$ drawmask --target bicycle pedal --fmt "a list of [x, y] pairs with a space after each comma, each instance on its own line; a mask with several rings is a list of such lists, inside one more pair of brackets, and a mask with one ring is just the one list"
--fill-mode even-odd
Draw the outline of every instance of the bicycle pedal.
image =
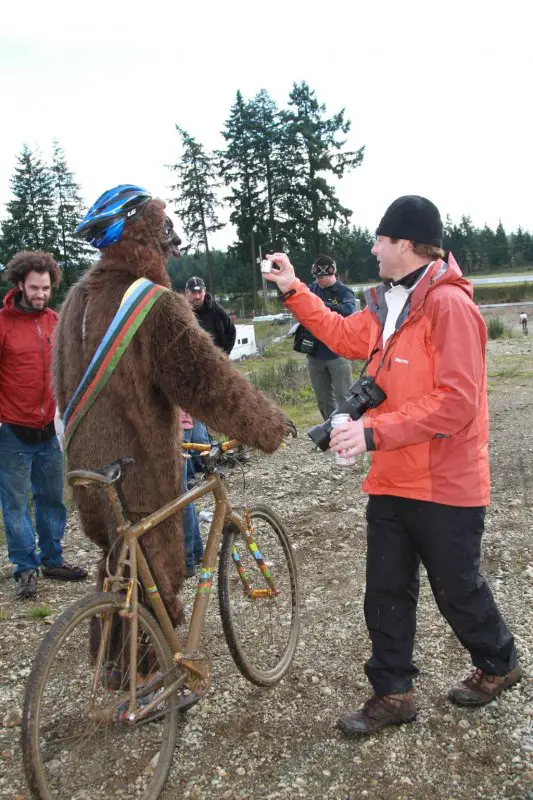
[[194, 692], [186, 690], [188, 694], [182, 693], [178, 705], [178, 709], [182, 714], [188, 710], [197, 703], [198, 703], [201, 698], [201, 695]]

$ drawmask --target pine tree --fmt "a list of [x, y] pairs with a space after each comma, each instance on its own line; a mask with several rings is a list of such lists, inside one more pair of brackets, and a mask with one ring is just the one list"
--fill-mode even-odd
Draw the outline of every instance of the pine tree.
[[511, 239], [510, 251], [513, 267], [522, 267], [525, 263], [525, 243], [526, 241], [525, 234], [521, 226], [519, 226], [515, 233], [511, 234], [510, 240]]
[[490, 227], [485, 224], [484, 228], [479, 231], [479, 235], [480, 261], [482, 265], [482, 269], [489, 269], [492, 265], [492, 255], [494, 240], [494, 233]]
[[55, 216], [58, 232], [57, 248], [61, 267], [63, 271], [63, 281], [66, 288], [76, 281], [82, 271], [90, 261], [91, 249], [89, 245], [74, 234], [74, 230], [84, 215], [79, 185], [75, 182], [73, 174], [68, 167], [64, 151], [56, 140], [53, 147], [53, 154], [51, 170], [53, 178], [53, 185], [55, 204]]
[[203, 247], [206, 254], [208, 269], [208, 286], [210, 292], [214, 292], [213, 263], [207, 235], [225, 227], [218, 221], [217, 214], [218, 203], [215, 192], [218, 185], [217, 176], [217, 165], [213, 155], [205, 151], [204, 147], [183, 129], [176, 125], [176, 129], [181, 137], [183, 152], [179, 162], [174, 165], [168, 165], [169, 169], [176, 173], [177, 182], [168, 188], [177, 193], [170, 200], [176, 207], [186, 234], [194, 245]]
[[462, 252], [460, 256], [460, 264], [466, 275], [474, 271], [476, 267], [478, 249], [476, 231], [472, 223], [470, 216], [462, 215], [461, 222], [459, 228], [462, 241]]
[[369, 280], [377, 281], [378, 267], [375, 257], [370, 253], [375, 238], [368, 230], [355, 226], [341, 225], [327, 241], [327, 252], [335, 259], [339, 274], [344, 281], [354, 283]]
[[232, 249], [234, 256], [250, 263], [254, 298], [257, 291], [257, 276], [258, 270], [256, 256], [258, 244], [264, 239], [270, 237], [261, 229], [267, 214], [267, 210], [262, 190], [262, 165], [256, 157], [257, 137], [257, 127], [252, 104], [244, 100], [242, 94], [239, 90], [222, 134], [227, 144], [226, 149], [218, 153], [220, 160], [220, 173], [225, 185], [230, 189], [230, 194], [224, 198], [231, 206], [230, 222], [236, 227], [238, 242]]
[[302, 247], [316, 256], [322, 249], [328, 233], [340, 224], [346, 223], [352, 212], [338, 201], [334, 187], [325, 179], [328, 173], [340, 180], [347, 171], [357, 168], [362, 163], [364, 152], [364, 146], [356, 151], [344, 151], [345, 139], [338, 139], [349, 132], [351, 123], [344, 118], [344, 109], [331, 117], [326, 117], [326, 106], [319, 103], [314, 92], [305, 81], [294, 85], [289, 97], [289, 110], [282, 112], [283, 136], [281, 160], [284, 168], [282, 208], [292, 235], [301, 242]]
[[497, 267], [506, 267], [509, 263], [509, 243], [504, 229], [501, 220], [500, 220], [495, 232], [492, 246], [491, 261], [491, 266]]
[[263, 202], [264, 218], [257, 228], [262, 229], [262, 238], [281, 247], [283, 240], [283, 223], [281, 219], [282, 176], [283, 172], [281, 151], [282, 129], [282, 124], [278, 107], [266, 90], [262, 89], [253, 99], [250, 103], [252, 132], [252, 145], [254, 161], [260, 166], [260, 184], [261, 198]]
[[5, 262], [21, 250], [41, 250], [52, 252], [56, 258], [60, 256], [57, 247], [58, 235], [54, 212], [54, 201], [53, 178], [50, 170], [38, 154], [32, 152], [27, 145], [24, 145], [10, 183], [12, 193], [14, 197], [7, 205], [7, 217], [2, 223], [2, 256]]

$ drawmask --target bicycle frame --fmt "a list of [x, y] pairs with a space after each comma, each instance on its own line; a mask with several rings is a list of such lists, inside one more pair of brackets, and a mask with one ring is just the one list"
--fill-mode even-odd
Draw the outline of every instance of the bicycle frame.
[[[225, 523], [234, 524], [242, 534], [270, 588], [256, 590], [250, 583], [234, 546], [232, 556], [245, 593], [253, 599], [279, 595], [273, 578], [253, 538], [253, 530], [246, 509], [244, 519], [233, 510], [219, 474], [215, 470], [200, 485], [186, 492], [135, 524], [128, 521], [117, 486], [102, 481], [97, 484], [105, 493], [118, 522], [117, 532], [123, 539], [115, 573], [104, 580], [104, 591], [126, 590], [125, 603], [119, 614], [130, 619], [130, 678], [129, 703], [126, 718], [128, 722], [134, 723], [150, 715], [161, 702], [178, 689], [183, 687], [190, 673], [201, 681], [207, 681], [209, 676], [199, 652], [204, 624]], [[214, 494], [215, 508], [206, 545], [184, 651], [167, 612], [139, 542], [143, 535], [184, 508], [207, 494]], [[172, 650], [176, 664], [185, 668], [186, 672], [178, 676], [177, 680], [167, 687], [150, 703], [140, 708], [137, 703], [137, 671], [139, 578], [162, 630]], [[95, 485], [94, 474], [82, 472], [68, 479], [71, 485]], [[105, 634], [101, 639], [96, 661], [95, 680], [104, 658]], [[205, 446], [186, 445], [188, 449], [205, 450]], [[103, 631], [108, 633], [111, 622], [106, 620]], [[125, 568], [129, 566], [129, 578], [124, 578]]]

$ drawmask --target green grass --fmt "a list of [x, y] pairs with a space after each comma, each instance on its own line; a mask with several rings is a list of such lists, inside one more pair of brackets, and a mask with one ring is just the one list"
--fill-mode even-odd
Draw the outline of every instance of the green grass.
[[244, 324], [254, 324], [256, 341], [271, 337], [280, 336], [288, 332], [289, 329], [293, 323], [287, 322], [283, 322], [279, 323], [275, 322], [253, 322], [253, 320], [249, 320]]
[[29, 609], [26, 615], [28, 619], [31, 619], [37, 621], [47, 618], [55, 613], [53, 609], [49, 605], [45, 605], [34, 607], [36, 608]]
[[488, 335], [490, 339], [495, 339], [503, 337], [505, 332], [505, 326], [502, 320], [498, 317], [492, 317], [488, 322]]
[[6, 621], [9, 619], [9, 615], [7, 611], [3, 609], [0, 609], [0, 621]]
[[533, 378], [533, 366], [530, 354], [507, 354], [501, 355], [489, 356], [487, 373], [488, 377], [488, 388], [490, 393], [501, 387], [503, 383], [514, 384], [525, 381], [530, 382]]
[[470, 278], [495, 278], [508, 277], [512, 275], [515, 276], [531, 275], [533, 272], [533, 266], [520, 269], [510, 269], [506, 271], [498, 272], [478, 272], [472, 273], [466, 277]]
[[481, 304], [504, 303], [512, 303], [525, 301], [533, 299], [533, 282], [520, 282], [515, 283], [484, 285], [474, 285], [474, 302]]
[[[236, 364], [237, 369], [254, 385], [281, 407], [293, 422], [300, 428], [309, 427], [321, 421], [313, 391], [310, 386], [307, 368], [307, 358], [293, 350], [293, 339], [289, 338], [273, 345], [260, 356]], [[361, 362], [353, 362], [353, 371], [354, 379], [358, 374], [361, 366]]]

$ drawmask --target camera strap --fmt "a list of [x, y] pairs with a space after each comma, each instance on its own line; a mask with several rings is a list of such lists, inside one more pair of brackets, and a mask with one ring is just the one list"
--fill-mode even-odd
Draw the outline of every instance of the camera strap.
[[[383, 323], [380, 330], [375, 344], [367, 360], [363, 366], [359, 375], [358, 380], [362, 378], [366, 371], [374, 356], [379, 350], [379, 346], [378, 344], [381, 339], [385, 325], [385, 323]], [[401, 328], [398, 328], [389, 338], [380, 362], [373, 377], [375, 379], [385, 362], [388, 353], [392, 344]]]

